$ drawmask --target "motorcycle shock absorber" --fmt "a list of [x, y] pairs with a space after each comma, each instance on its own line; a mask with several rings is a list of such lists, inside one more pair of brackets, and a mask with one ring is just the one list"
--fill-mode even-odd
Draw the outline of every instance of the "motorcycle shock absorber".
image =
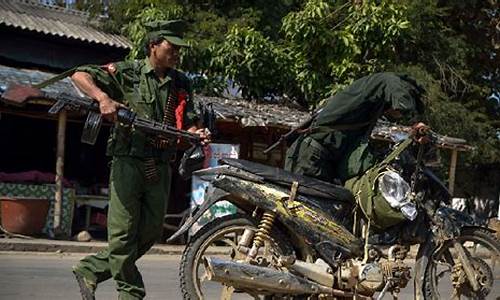
[[[238, 243], [237, 248], [238, 251], [245, 254], [246, 255], [248, 255], [250, 245], [252, 242], [255, 235], [255, 229], [251, 228], [246, 228], [243, 233]], [[258, 214], [258, 207], [256, 207], [253, 212], [252, 215], [253, 218], [256, 218]]]
[[247, 256], [249, 260], [255, 259], [257, 255], [259, 249], [263, 246], [266, 239], [269, 239], [269, 235], [271, 231], [275, 218], [276, 218], [276, 214], [272, 212], [264, 212], [253, 241], [253, 244]]

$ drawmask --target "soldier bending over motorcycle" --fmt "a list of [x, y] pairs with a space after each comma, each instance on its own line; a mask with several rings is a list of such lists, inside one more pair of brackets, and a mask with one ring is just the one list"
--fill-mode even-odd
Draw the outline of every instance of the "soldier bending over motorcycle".
[[[329, 182], [339, 180], [343, 183], [348, 179], [361, 174], [374, 164], [376, 160], [373, 147], [369, 142], [369, 136], [378, 119], [383, 116], [392, 121], [400, 120], [404, 117], [415, 117], [423, 112], [422, 96], [425, 92], [423, 88], [418, 85], [415, 80], [406, 75], [389, 72], [372, 74], [359, 79], [343, 90], [328, 99], [326, 104], [313, 120], [309, 128], [302, 130], [298, 137], [289, 148], [286, 154], [285, 169], [295, 173], [317, 178]], [[429, 128], [423, 123], [415, 123], [414, 129], [420, 131]]]

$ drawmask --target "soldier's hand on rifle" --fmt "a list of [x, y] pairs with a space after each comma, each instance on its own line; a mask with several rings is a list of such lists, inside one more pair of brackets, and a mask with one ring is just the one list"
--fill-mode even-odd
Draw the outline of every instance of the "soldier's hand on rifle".
[[430, 138], [428, 135], [430, 128], [429, 126], [422, 122], [418, 122], [412, 126], [412, 130], [411, 134], [418, 143], [422, 144], [426, 144], [430, 142]]
[[192, 127], [187, 130], [200, 136], [202, 145], [205, 145], [211, 142], [211, 132], [206, 128], [202, 128]]
[[100, 103], [99, 104], [100, 111], [103, 117], [107, 120], [111, 122], [116, 122], [117, 118], [117, 111], [120, 107], [124, 107], [124, 105], [110, 98], [106, 93], [102, 93], [96, 100]]
[[110, 98], [108, 94], [103, 91], [97, 86], [92, 77], [89, 73], [80, 71], [76, 71], [71, 77], [71, 78], [75, 84], [83, 93], [99, 102], [99, 108], [102, 115], [106, 120], [113, 122], [117, 121], [117, 111], [119, 107], [124, 106]]

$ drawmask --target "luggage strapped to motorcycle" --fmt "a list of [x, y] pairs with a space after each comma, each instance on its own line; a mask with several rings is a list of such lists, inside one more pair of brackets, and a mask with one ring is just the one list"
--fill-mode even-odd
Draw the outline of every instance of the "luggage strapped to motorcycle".
[[[374, 165], [363, 174], [359, 176], [350, 179], [345, 183], [345, 187], [351, 190], [356, 201], [354, 212], [353, 233], [357, 233], [358, 213], [360, 209], [368, 221], [363, 227], [361, 233], [365, 240], [364, 259], [367, 262], [369, 255], [369, 238], [371, 224], [380, 230], [403, 221], [405, 218], [400, 211], [397, 211], [390, 206], [380, 193], [376, 187], [378, 179], [387, 169], [389, 164], [397, 157], [412, 143], [412, 139], [407, 139], [401, 143], [382, 161]], [[374, 205], [375, 202], [380, 205]]]
[[357, 222], [357, 213], [358, 207], [367, 219], [369, 224], [373, 225], [379, 229], [383, 229], [396, 224], [404, 220], [405, 218], [400, 211], [391, 207], [376, 188], [378, 179], [387, 169], [389, 164], [397, 157], [412, 143], [412, 139], [406, 139], [395, 148], [384, 160], [368, 169], [364, 174], [350, 179], [345, 183], [345, 187], [349, 189], [353, 193], [356, 200], [355, 215], [355, 225]]

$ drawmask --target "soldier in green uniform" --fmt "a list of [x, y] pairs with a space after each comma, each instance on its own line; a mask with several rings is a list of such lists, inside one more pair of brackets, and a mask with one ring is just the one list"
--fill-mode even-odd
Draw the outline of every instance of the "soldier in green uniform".
[[[310, 127], [302, 132], [290, 147], [286, 153], [285, 169], [300, 174], [317, 178], [329, 182], [334, 182], [336, 178], [343, 183], [348, 179], [362, 173], [375, 163], [375, 157], [372, 148], [369, 143], [369, 136], [378, 119], [384, 115], [393, 120], [397, 120], [406, 115], [420, 113], [423, 109], [421, 98], [424, 91], [413, 79], [405, 75], [387, 72], [388, 73], [378, 73], [358, 79], [345, 89], [328, 99], [325, 105], [313, 121]], [[419, 123], [418, 127], [426, 127], [424, 123]]]
[[[168, 140], [146, 135], [122, 124], [115, 124], [108, 142], [107, 154], [112, 157], [110, 180], [110, 196], [108, 216], [108, 248], [104, 251], [84, 258], [73, 268], [83, 299], [94, 299], [94, 293], [98, 284], [112, 277], [116, 281], [119, 299], [143, 299], [145, 295], [144, 283], [135, 262], [150, 249], [161, 232], [166, 202], [169, 197], [171, 174], [170, 162], [176, 150], [177, 140]], [[71, 76], [76, 85], [86, 94], [99, 102], [101, 114], [109, 120], [116, 121], [117, 109], [121, 106], [127, 106], [141, 117], [147, 118], [196, 133], [207, 139], [194, 112], [190, 82], [184, 74], [174, 69], [179, 59], [179, 49], [187, 45], [183, 39], [184, 23], [178, 20], [155, 22], [147, 24], [148, 33], [145, 47], [146, 58], [142, 60], [124, 61], [101, 66], [82, 66]]]

